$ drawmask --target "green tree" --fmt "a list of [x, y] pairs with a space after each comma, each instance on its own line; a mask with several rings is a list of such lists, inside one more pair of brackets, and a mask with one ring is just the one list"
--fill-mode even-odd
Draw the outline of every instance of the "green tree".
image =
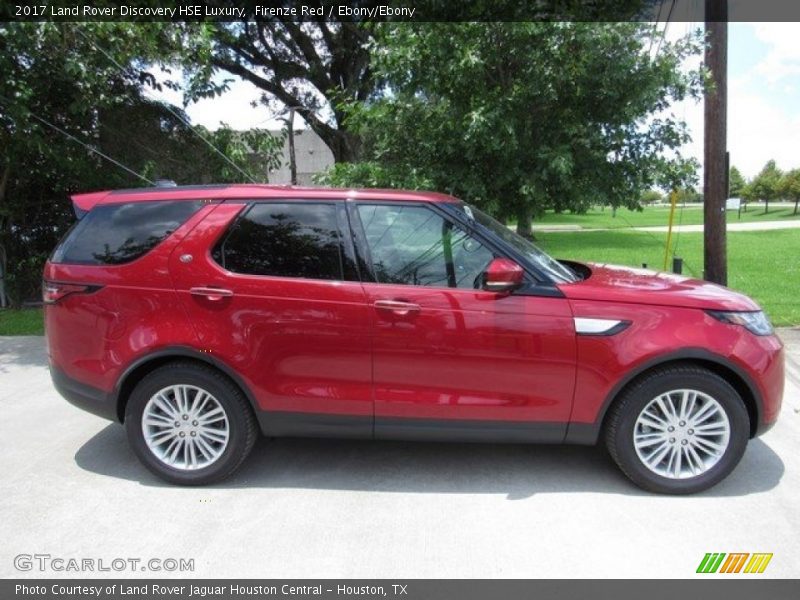
[[687, 203], [702, 203], [704, 199], [702, 194], [699, 193], [694, 186], [687, 186], [676, 189], [676, 202], [684, 205]]
[[736, 166], [731, 166], [729, 174], [729, 196], [734, 198], [741, 197], [742, 192], [746, 184], [746, 182], [743, 176]]
[[264, 92], [262, 101], [273, 110], [281, 106], [292, 106], [331, 150], [336, 160], [354, 160], [358, 150], [358, 138], [350, 132], [344, 121], [343, 108], [349, 103], [367, 100], [376, 85], [371, 76], [370, 55], [373, 25], [354, 22], [294, 22], [273, 18], [264, 18], [257, 21], [191, 23], [183, 26], [180, 39], [173, 44], [173, 59], [185, 68], [190, 78], [186, 92], [193, 99], [224, 93], [231, 79], [219, 81], [217, 73], [221, 72], [239, 77], [251, 83]]
[[[189, 95], [195, 97], [224, 93], [229, 82], [218, 80], [218, 73], [234, 75], [251, 83], [264, 92], [261, 101], [273, 111], [282, 106], [294, 108], [329, 147], [336, 161], [353, 161], [359, 156], [360, 135], [350, 127], [346, 110], [350, 104], [366, 102], [385, 88], [382, 78], [374, 73], [371, 60], [380, 43], [376, 38], [376, 23], [355, 17], [347, 21], [328, 21], [324, 19], [296, 22], [263, 14], [255, 15], [250, 7], [245, 20], [217, 23], [185, 24], [171, 41], [172, 54], [190, 74]], [[578, 16], [592, 20], [622, 21], [644, 14], [642, 10], [652, 9], [654, 0], [617, 0], [613, 2], [587, 3], [559, 0], [537, 0], [537, 18], [549, 21], [566, 21]], [[458, 6], [441, 0], [418, 0], [415, 6], [432, 21], [452, 19], [454, 9], [459, 11], [464, 21], [487, 21], [499, 15], [495, 1], [478, 0]], [[326, 16], [341, 3], [328, 0], [308, 0], [304, 7], [322, 11]], [[360, 0], [356, 5], [363, 8], [372, 8], [386, 4], [378, 0]], [[242, 3], [234, 0], [217, 0], [211, 4], [223, 7], [241, 7]], [[514, 17], [513, 6], [502, 6], [502, 14]]]
[[656, 185], [668, 189], [693, 182], [694, 161], [680, 156], [664, 158], [664, 149], [676, 149], [689, 138], [685, 125], [665, 112], [672, 101], [701, 94], [701, 73], [684, 73], [679, 66], [687, 56], [699, 52], [699, 39], [691, 36], [676, 43], [664, 42], [655, 60], [646, 53], [653, 27], [635, 23], [570, 23], [469, 23], [385, 24], [377, 29], [373, 66], [385, 86], [383, 94], [368, 102], [351, 105], [347, 125], [362, 134], [365, 160], [359, 165], [337, 164], [325, 181], [341, 184], [384, 183], [413, 187], [421, 183], [452, 193], [489, 209], [501, 217], [516, 217], [520, 233], [530, 235], [531, 219], [546, 209], [581, 211], [594, 204], [638, 207], [642, 192]]
[[[200, 160], [196, 165], [200, 173], [184, 180], [189, 183], [198, 181], [197, 177], [208, 178], [217, 182], [242, 182], [241, 168], [246, 171], [255, 181], [268, 182], [268, 171], [281, 167], [285, 132], [280, 135], [276, 135], [267, 130], [255, 129], [244, 131], [236, 131], [223, 123], [221, 127], [212, 132], [201, 126], [194, 126], [195, 131], [217, 148], [218, 152], [209, 152], [209, 148], [195, 148], [193, 160]], [[195, 145], [199, 136], [195, 136]]]
[[749, 200], [761, 200], [765, 202], [765, 214], [768, 213], [769, 206], [769, 202], [778, 198], [780, 193], [780, 186], [782, 175], [774, 160], [769, 160], [758, 174], [746, 189]]
[[652, 189], [648, 189], [643, 192], [640, 199], [640, 204], [645, 205], [654, 204], [663, 200], [663, 195], [659, 191]]
[[779, 193], [782, 198], [788, 199], [794, 201], [794, 209], [793, 214], [798, 214], [798, 206], [800, 203], [800, 169], [795, 168], [785, 173], [784, 174], [779, 184]]
[[[162, 24], [94, 23], [90, 24], [0, 23], [0, 228], [0, 306], [34, 299], [40, 286], [42, 263], [74, 219], [68, 196], [75, 191], [136, 186], [146, 183], [76, 142], [71, 136], [153, 180], [162, 177], [188, 183], [216, 180], [240, 181], [242, 176], [189, 127], [181, 110], [147, 99], [142, 87], [156, 84], [147, 67], [171, 31]], [[265, 179], [267, 170], [279, 160], [282, 141], [266, 132], [238, 133], [224, 127], [216, 132], [198, 131], [221, 151]], [[62, 130], [51, 129], [43, 120]]]
[[[89, 143], [96, 142], [96, 110], [113, 104], [112, 94], [100, 92], [99, 86], [129, 88], [133, 85], [110, 67], [78, 57], [88, 50], [82, 39], [76, 39], [73, 26], [41, 23], [5, 23], [0, 25], [0, 188], [0, 304], [5, 305], [8, 296], [16, 302], [26, 299], [29, 280], [39, 279], [41, 262], [63, 232], [70, 218], [70, 207], [65, 197], [59, 198], [58, 191], [74, 190], [81, 186], [94, 187], [101, 172], [101, 164], [95, 156], [61, 134], [47, 127], [36, 116], [46, 119], [65, 132]], [[107, 174], [114, 177], [120, 174], [111, 168]]]

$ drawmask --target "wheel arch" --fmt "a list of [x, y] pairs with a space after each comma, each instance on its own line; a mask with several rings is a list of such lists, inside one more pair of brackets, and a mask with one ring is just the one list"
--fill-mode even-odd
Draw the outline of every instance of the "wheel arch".
[[705, 368], [721, 377], [733, 386], [744, 402], [750, 422], [750, 438], [756, 436], [762, 413], [761, 396], [755, 384], [748, 374], [740, 367], [724, 357], [715, 354], [703, 349], [687, 349], [681, 351], [659, 356], [640, 364], [614, 385], [606, 397], [593, 423], [569, 423], [565, 442], [586, 445], [595, 445], [605, 425], [611, 406], [619, 399], [623, 392], [639, 379], [655, 369], [678, 364], [689, 364]]
[[208, 353], [202, 352], [190, 347], [182, 346], [172, 346], [170, 347], [162, 348], [139, 358], [127, 367], [119, 379], [112, 394], [118, 421], [123, 424], [127, 403], [131, 393], [135, 387], [147, 374], [164, 365], [177, 360], [189, 360], [213, 367], [224, 375], [235, 385], [240, 389], [247, 399], [254, 413], [258, 415], [258, 406], [252, 393], [249, 388], [235, 371], [223, 361]]

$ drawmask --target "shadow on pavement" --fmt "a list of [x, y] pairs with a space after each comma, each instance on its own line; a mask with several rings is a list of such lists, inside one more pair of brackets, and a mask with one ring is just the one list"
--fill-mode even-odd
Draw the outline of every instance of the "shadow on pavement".
[[44, 336], [0, 336], [0, 373], [11, 373], [14, 367], [23, 366], [35, 366], [47, 368], [48, 362]]
[[[234, 477], [210, 487], [222, 489], [241, 488], [282, 488], [386, 492], [454, 494], [505, 493], [510, 501], [544, 493], [585, 492], [650, 496], [625, 479], [601, 447], [526, 445], [461, 444], [307, 439], [261, 439]], [[123, 427], [112, 423], [87, 441], [76, 453], [75, 460], [80, 468], [99, 475], [135, 481], [148, 486], [169, 487], [140, 464], [127, 445]], [[741, 464], [726, 480], [700, 496], [717, 497], [740, 496], [767, 491], [778, 484], [784, 472], [784, 463], [762, 439], [751, 440]]]

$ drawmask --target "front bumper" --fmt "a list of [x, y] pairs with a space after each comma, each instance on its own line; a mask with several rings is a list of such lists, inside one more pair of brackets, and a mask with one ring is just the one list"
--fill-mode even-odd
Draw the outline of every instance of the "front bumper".
[[771, 335], [760, 339], [763, 360], [760, 369], [756, 374], [758, 378], [758, 388], [759, 394], [758, 401], [758, 419], [755, 436], [762, 435], [772, 428], [776, 423], [781, 409], [784, 392], [785, 376], [785, 349], [783, 343], [777, 335]]

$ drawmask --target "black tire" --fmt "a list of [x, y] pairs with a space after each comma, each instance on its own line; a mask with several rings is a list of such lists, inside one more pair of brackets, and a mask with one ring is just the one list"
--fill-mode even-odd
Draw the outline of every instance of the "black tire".
[[[125, 416], [125, 427], [129, 443], [140, 461], [153, 473], [165, 481], [175, 484], [193, 486], [210, 484], [229, 477], [239, 468], [252, 449], [258, 434], [257, 424], [251, 407], [239, 388], [220, 372], [208, 366], [192, 362], [178, 361], [159, 367], [144, 377], [133, 390], [126, 407]], [[221, 455], [208, 466], [193, 470], [178, 469], [165, 464], [152, 452], [145, 441], [141, 417], [149, 400], [157, 392], [169, 386], [180, 384], [196, 386], [210, 393], [223, 408], [228, 419], [229, 435], [227, 445]]]
[[[641, 488], [653, 492], [669, 494], [691, 494], [711, 488], [730, 474], [743, 456], [750, 434], [750, 420], [743, 400], [734, 388], [720, 376], [701, 367], [690, 364], [679, 364], [655, 369], [643, 375], [626, 388], [611, 408], [606, 424], [605, 435], [606, 445], [611, 456], [625, 475]], [[718, 402], [728, 419], [730, 430], [728, 444], [718, 462], [699, 475], [681, 479], [662, 476], [647, 467], [637, 454], [633, 440], [635, 424], [640, 414], [653, 399], [667, 392], [680, 389], [690, 389], [699, 391], [710, 396]]]

